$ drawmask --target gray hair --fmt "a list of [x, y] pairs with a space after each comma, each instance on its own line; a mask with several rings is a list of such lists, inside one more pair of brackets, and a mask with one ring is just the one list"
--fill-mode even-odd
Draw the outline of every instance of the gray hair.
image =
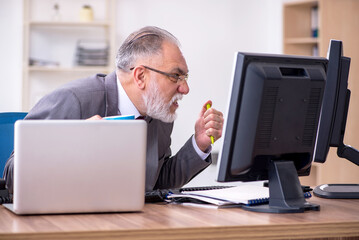
[[162, 50], [162, 44], [164, 41], [168, 41], [180, 47], [179, 41], [175, 38], [172, 34], [165, 30], [157, 27], [151, 26], [147, 26], [129, 35], [123, 43], [119, 49], [116, 56], [116, 65], [118, 69], [126, 72], [130, 71], [130, 68], [135, 67], [134, 65], [138, 58], [143, 57], [148, 57], [155, 54], [160, 54]]

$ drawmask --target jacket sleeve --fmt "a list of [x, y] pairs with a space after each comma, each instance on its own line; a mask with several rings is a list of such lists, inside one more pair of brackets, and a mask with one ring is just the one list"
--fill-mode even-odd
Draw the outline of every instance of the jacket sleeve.
[[14, 193], [13, 192], [13, 177], [14, 159], [14, 153], [13, 151], [6, 163], [5, 166], [3, 174], [3, 178], [5, 179], [6, 188], [8, 189], [10, 194]]
[[189, 139], [176, 155], [170, 157], [171, 153], [170, 147], [164, 157], [160, 161], [161, 168], [160, 173], [155, 186], [154, 189], [158, 189], [179, 188], [187, 183], [198, 174], [211, 164], [211, 155], [204, 160], [202, 160], [195, 150], [192, 144], [192, 138]]

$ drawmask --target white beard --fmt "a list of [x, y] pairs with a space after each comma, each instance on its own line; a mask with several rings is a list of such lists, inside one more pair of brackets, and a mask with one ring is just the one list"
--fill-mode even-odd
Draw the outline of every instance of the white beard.
[[170, 112], [170, 108], [173, 102], [177, 101], [182, 99], [183, 95], [179, 93], [172, 97], [171, 101], [169, 103], [165, 103], [163, 98], [160, 93], [157, 82], [155, 81], [151, 81], [148, 90], [143, 96], [144, 103], [147, 110], [147, 112], [146, 110], [147, 116], [169, 123], [174, 122], [177, 116], [176, 112], [172, 113]]

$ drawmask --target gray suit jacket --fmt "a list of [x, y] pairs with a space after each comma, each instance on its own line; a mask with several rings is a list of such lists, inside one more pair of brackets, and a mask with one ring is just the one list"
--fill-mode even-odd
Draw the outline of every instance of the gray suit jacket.
[[[100, 74], [86, 78], [73, 81], [66, 84], [60, 88], [42, 98], [29, 113], [25, 119], [86, 119], [98, 114], [103, 117], [117, 115], [121, 114], [118, 109], [118, 92], [115, 71], [107, 76]], [[147, 144], [146, 179], [146, 192], [155, 189], [176, 188], [181, 187], [211, 163], [211, 157], [208, 157], [205, 161], [200, 158], [193, 147], [190, 138], [175, 156], [171, 156], [171, 135], [173, 127], [173, 123], [164, 123], [156, 119], [149, 118], [145, 119], [148, 124]], [[5, 165], [4, 176], [9, 191], [12, 192], [13, 188], [13, 153]]]

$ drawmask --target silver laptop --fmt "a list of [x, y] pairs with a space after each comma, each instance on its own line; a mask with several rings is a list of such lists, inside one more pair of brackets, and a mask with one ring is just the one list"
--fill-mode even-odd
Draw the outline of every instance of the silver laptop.
[[147, 126], [145, 121], [135, 120], [122, 120], [114, 121], [102, 120], [96, 121], [74, 120], [24, 120], [16, 122], [15, 126], [14, 161], [14, 195], [13, 204], [3, 204], [17, 214], [77, 213], [94, 212], [119, 212], [140, 211], [144, 205]]

